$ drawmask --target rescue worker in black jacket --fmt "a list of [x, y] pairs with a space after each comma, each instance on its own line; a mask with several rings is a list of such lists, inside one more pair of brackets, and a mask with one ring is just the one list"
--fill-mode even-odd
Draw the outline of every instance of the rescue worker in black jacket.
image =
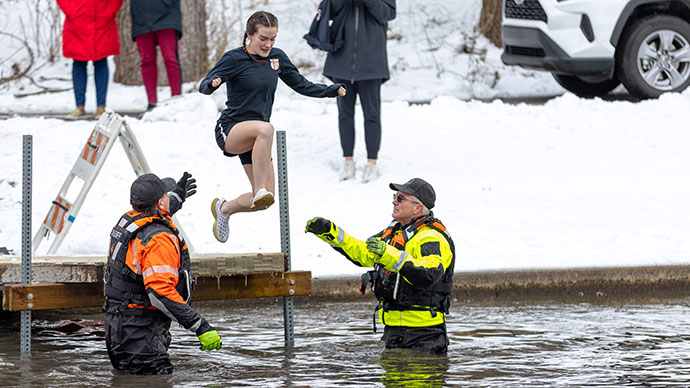
[[354, 113], [356, 99], [358, 94], [364, 118], [365, 140], [368, 160], [362, 178], [364, 183], [377, 179], [380, 173], [376, 164], [381, 141], [381, 99], [380, 95], [381, 85], [390, 78], [387, 55], [387, 23], [396, 18], [396, 0], [331, 0], [330, 14], [334, 26], [342, 21], [342, 32], [343, 46], [339, 50], [329, 52], [324, 65], [323, 74], [334, 82], [343, 84], [348, 91], [344, 97], [337, 99], [339, 116], [339, 131], [344, 163], [341, 179], [346, 180], [355, 178], [355, 166], [353, 156], [355, 136]]
[[430, 184], [419, 178], [414, 178], [403, 184], [389, 184], [390, 188], [395, 191], [393, 202], [393, 221], [386, 229], [371, 237], [365, 242], [350, 236], [329, 220], [317, 217], [308, 221], [305, 231], [313, 233], [358, 266], [375, 268], [362, 276], [362, 294], [369, 283], [379, 302], [377, 307], [378, 321], [386, 325], [382, 339], [386, 344], [386, 348], [409, 348], [429, 353], [446, 353], [448, 344], [445, 321], [450, 305], [455, 258], [454, 244], [441, 221], [435, 218], [431, 210], [435, 204], [435, 191]]
[[130, 202], [133, 209], [122, 216], [111, 232], [111, 240], [105, 276], [105, 318], [106, 346], [113, 367], [128, 374], [170, 374], [174, 370], [167, 351], [171, 341], [170, 329], [171, 319], [196, 334], [200, 341], [202, 350], [220, 349], [222, 342], [220, 337], [210, 324], [190, 307], [189, 302], [193, 290], [190, 272], [190, 257], [187, 247], [171, 217], [182, 205], [186, 198], [196, 192], [195, 180], [186, 171], [177, 183], [171, 178], [160, 179], [155, 174], [149, 173], [139, 176], [131, 185]]

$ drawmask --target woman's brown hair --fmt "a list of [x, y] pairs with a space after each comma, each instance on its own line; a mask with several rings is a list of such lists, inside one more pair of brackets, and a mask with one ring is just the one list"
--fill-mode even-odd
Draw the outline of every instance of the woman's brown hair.
[[242, 39], [242, 46], [245, 52], [255, 61], [264, 65], [268, 62], [264, 60], [257, 60], [254, 56], [250, 55], [247, 49], [246, 42], [250, 35], [254, 34], [257, 30], [259, 25], [266, 27], [278, 27], [278, 22], [277, 17], [270, 13], [265, 11], [257, 11], [248, 18], [246, 25], [246, 30], [244, 35]]

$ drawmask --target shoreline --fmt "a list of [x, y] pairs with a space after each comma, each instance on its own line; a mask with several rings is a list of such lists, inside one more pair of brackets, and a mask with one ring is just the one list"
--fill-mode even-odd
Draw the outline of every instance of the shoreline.
[[[624, 304], [646, 304], [667, 303], [688, 298], [690, 294], [690, 265], [664, 265], [658, 266], [614, 267], [591, 267], [556, 269], [526, 269], [462, 272], [456, 272], [454, 276], [452, 309], [465, 305], [485, 305], [561, 303]], [[363, 296], [359, 291], [360, 277], [351, 275], [312, 278], [312, 295], [292, 297], [296, 306], [315, 303], [369, 301], [375, 306], [376, 300], [369, 288]], [[282, 304], [282, 296], [250, 299], [233, 299], [193, 302], [207, 306], [253, 306]], [[72, 309], [42, 310], [32, 311], [36, 318], [47, 318], [68, 315], [73, 316], [101, 314], [101, 308], [74, 308]], [[11, 316], [12, 312], [1, 310], [0, 315]]]
[[[470, 302], [487, 302], [540, 301], [552, 299], [569, 302], [596, 299], [683, 298], [688, 296], [690, 288], [690, 265], [665, 265], [659, 266], [609, 267], [590, 267], [555, 269], [526, 269], [462, 272], [455, 272], [453, 284], [453, 296], [455, 300]], [[360, 279], [356, 276], [336, 276], [323, 278], [313, 278], [311, 298], [348, 299], [362, 296], [358, 290]]]

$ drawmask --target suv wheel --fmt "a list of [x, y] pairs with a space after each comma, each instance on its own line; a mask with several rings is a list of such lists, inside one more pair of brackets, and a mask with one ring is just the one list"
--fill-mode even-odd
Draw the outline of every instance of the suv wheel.
[[565, 75], [552, 73], [554, 78], [562, 87], [580, 97], [590, 98], [605, 95], [618, 86], [621, 82], [616, 79], [607, 80], [596, 82], [590, 82], [577, 77], [578, 76]]
[[684, 90], [690, 83], [690, 24], [680, 18], [666, 15], [657, 15], [640, 19], [631, 26], [620, 46], [621, 51], [617, 53], [617, 72], [621, 81], [629, 92], [633, 95], [642, 98], [654, 98], [665, 92], [671, 91], [675, 92]]

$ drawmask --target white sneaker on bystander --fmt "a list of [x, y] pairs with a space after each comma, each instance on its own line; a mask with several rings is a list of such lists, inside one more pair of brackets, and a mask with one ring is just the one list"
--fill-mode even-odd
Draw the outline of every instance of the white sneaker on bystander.
[[367, 164], [365, 168], [362, 180], [363, 183], [367, 183], [377, 179], [380, 175], [379, 168], [375, 165], [373, 165]]
[[342, 181], [352, 179], [355, 177], [355, 165], [353, 160], [345, 160], [341, 174], [340, 178]]

